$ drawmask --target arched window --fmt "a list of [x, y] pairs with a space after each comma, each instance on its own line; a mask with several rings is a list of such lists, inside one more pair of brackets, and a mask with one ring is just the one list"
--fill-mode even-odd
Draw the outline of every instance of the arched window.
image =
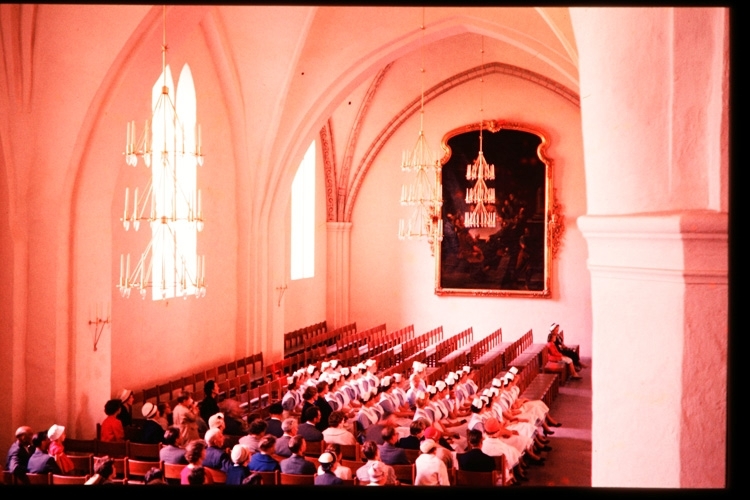
[[291, 210], [291, 279], [294, 280], [314, 277], [315, 217], [315, 171], [316, 149], [315, 140], [309, 147], [299, 167], [292, 183]]
[[[152, 147], [154, 152], [152, 163], [152, 179], [153, 187], [152, 212], [157, 220], [152, 225], [153, 258], [152, 263], [152, 300], [173, 298], [178, 290], [180, 295], [190, 295], [195, 293], [197, 229], [191, 211], [199, 210], [200, 194], [196, 195], [196, 157], [189, 153], [196, 150], [196, 94], [190, 67], [186, 64], [181, 71], [176, 93], [170, 67], [166, 66], [166, 75], [160, 75], [152, 90], [152, 108], [156, 110], [160, 99], [164, 97], [162, 87], [167, 86], [170, 100], [161, 103], [160, 112], [154, 114], [152, 126]], [[169, 219], [169, 223], [159, 223], [162, 218]]]

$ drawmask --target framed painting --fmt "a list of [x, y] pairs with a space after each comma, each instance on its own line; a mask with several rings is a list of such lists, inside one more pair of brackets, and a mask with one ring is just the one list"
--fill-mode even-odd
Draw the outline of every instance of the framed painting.
[[[560, 207], [555, 201], [552, 174], [552, 162], [544, 154], [549, 141], [543, 132], [532, 127], [517, 123], [489, 121], [484, 123], [481, 132], [482, 153], [492, 174], [485, 182], [487, 190], [492, 196], [480, 207], [483, 214], [478, 215], [476, 196], [477, 179], [467, 180], [480, 152], [480, 124], [468, 125], [448, 132], [441, 142], [446, 155], [442, 159], [442, 209], [443, 237], [436, 245], [436, 295], [550, 297], [551, 262], [558, 248], [563, 228]], [[478, 219], [483, 221], [482, 227], [476, 227]]]

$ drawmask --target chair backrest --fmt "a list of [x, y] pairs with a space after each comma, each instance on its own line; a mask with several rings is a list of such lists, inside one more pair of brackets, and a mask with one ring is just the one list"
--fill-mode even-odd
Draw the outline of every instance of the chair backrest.
[[51, 480], [51, 484], [56, 485], [83, 485], [91, 476], [69, 476], [53, 474]]
[[123, 458], [128, 456], [128, 441], [114, 442], [108, 442], [97, 440], [96, 445], [96, 456], [108, 456], [112, 458]]
[[179, 484], [181, 479], [181, 473], [183, 469], [188, 466], [185, 464], [171, 464], [162, 462], [162, 468], [163, 474], [165, 481], [169, 484]]
[[353, 475], [355, 475], [357, 470], [365, 464], [366, 463], [360, 460], [353, 460], [343, 459], [342, 457], [341, 464], [341, 465], [347, 467], [351, 469]]
[[134, 481], [142, 481], [146, 473], [153, 468], [163, 469], [161, 461], [144, 461], [132, 459], [128, 459], [126, 464], [125, 477], [129, 482]]
[[291, 474], [279, 473], [279, 484], [284, 485], [314, 485], [315, 474]]
[[2, 476], [0, 476], [0, 484], [8, 485], [12, 485], [15, 483], [14, 478], [12, 472], [6, 470], [2, 470]]
[[148, 444], [129, 442], [128, 451], [128, 458], [144, 461], [158, 461], [159, 457], [159, 451], [161, 447], [161, 444]]
[[214, 484], [225, 484], [226, 482], [226, 473], [220, 470], [215, 469], [211, 468], [205, 468], [210, 471], [210, 473], [212, 476]]
[[279, 484], [279, 471], [272, 471], [270, 472], [253, 472], [253, 474], [257, 474], [261, 476], [262, 480], [262, 485], [275, 485]]
[[66, 454], [70, 455], [73, 454], [92, 454], [96, 453], [96, 440], [94, 439], [87, 440], [66, 438], [64, 443]]
[[38, 474], [34, 473], [27, 473], [26, 476], [28, 479], [30, 485], [47, 485], [51, 484], [51, 473], [42, 473]]
[[404, 449], [404, 452], [408, 461], [411, 463], [414, 463], [421, 453], [420, 450], [406, 449]]
[[[113, 461], [113, 467], [114, 473], [110, 479], [113, 480], [120, 479], [124, 479], [126, 473], [128, 458], [126, 457], [115, 458], [110, 455]], [[95, 464], [98, 457], [93, 458]]]
[[321, 446], [322, 448], [322, 441], [314, 442], [306, 442], [306, 446], [305, 457], [319, 457], [322, 452]]
[[410, 484], [414, 484], [415, 470], [415, 464], [410, 464], [408, 465], [392, 465], [395, 474], [400, 483]]
[[501, 471], [494, 470], [490, 472], [478, 472], [462, 470], [455, 470], [455, 486], [465, 486], [488, 487], [500, 485]]
[[341, 459], [345, 459], [355, 461], [361, 461], [361, 447], [358, 443], [353, 445], [340, 445]]
[[[93, 472], [93, 453], [88, 453], [86, 454], [69, 454], [68, 456], [73, 464], [73, 470], [76, 475], [91, 475]], [[66, 441], [66, 448], [67, 446], [67, 439]]]

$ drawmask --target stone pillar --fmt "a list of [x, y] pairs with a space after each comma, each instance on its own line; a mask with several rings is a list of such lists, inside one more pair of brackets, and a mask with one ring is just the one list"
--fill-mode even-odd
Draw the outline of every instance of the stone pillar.
[[336, 328], [349, 323], [349, 312], [350, 257], [351, 233], [352, 222], [327, 222], [327, 306], [326, 319], [329, 329]]
[[726, 9], [622, 8], [571, 8], [571, 17], [578, 49], [587, 204], [587, 214], [577, 220], [589, 248], [588, 266], [591, 274], [593, 386], [592, 415], [592, 487], [691, 487], [720, 488], [725, 486], [727, 329], [728, 193], [727, 130], [728, 26]]

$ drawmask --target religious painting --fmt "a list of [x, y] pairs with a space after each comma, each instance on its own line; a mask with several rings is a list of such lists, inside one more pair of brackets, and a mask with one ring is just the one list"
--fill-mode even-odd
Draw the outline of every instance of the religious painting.
[[562, 218], [553, 197], [551, 161], [543, 154], [548, 143], [543, 133], [525, 125], [490, 121], [484, 123], [480, 133], [479, 123], [448, 132], [443, 139], [443, 147], [446, 153], [442, 160], [442, 216], [443, 236], [436, 246], [436, 295], [550, 297], [550, 262], [559, 242]]

